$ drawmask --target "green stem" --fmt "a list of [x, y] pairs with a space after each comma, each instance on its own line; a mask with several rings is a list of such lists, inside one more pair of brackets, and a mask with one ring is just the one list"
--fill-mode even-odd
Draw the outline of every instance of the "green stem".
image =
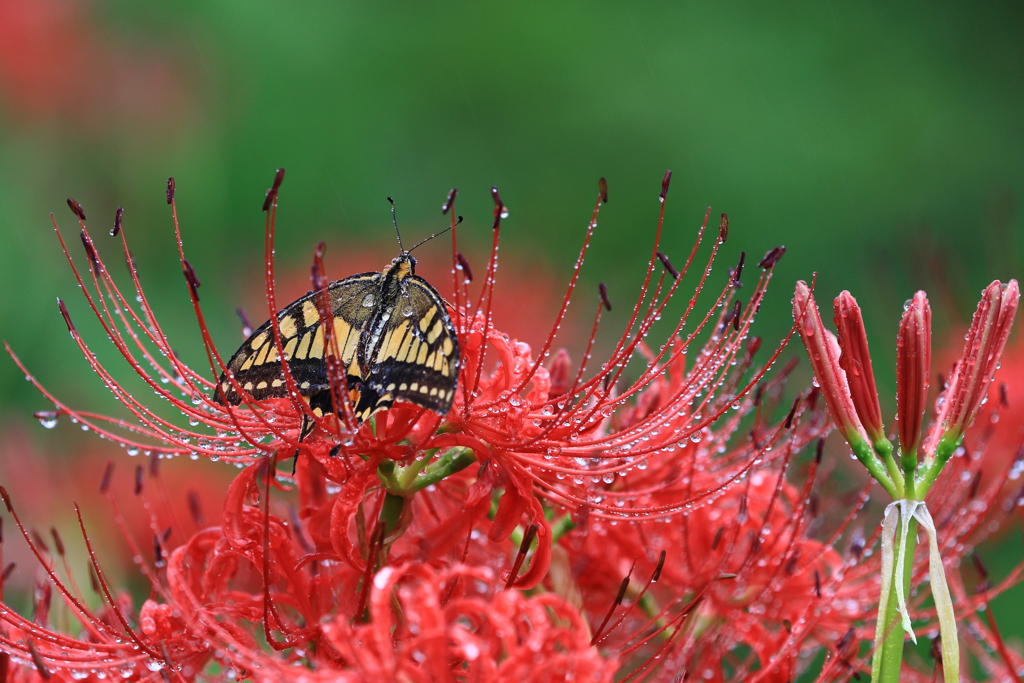
[[881, 460], [876, 456], [868, 442], [858, 438], [847, 440], [854, 454], [866, 468], [871, 476], [877, 480], [894, 500], [902, 498], [902, 481], [898, 479], [894, 482], [887, 473]]
[[[895, 574], [898, 565], [894, 561], [893, 568], [893, 587], [889, 594], [888, 603], [885, 607], [885, 622], [888, 633], [882, 645], [882, 655], [877, 683], [899, 683], [905, 638], [905, 634], [899, 614], [895, 580], [900, 580]], [[904, 575], [902, 579], [905, 597], [909, 599], [910, 584], [913, 571], [913, 558], [918, 526], [917, 520], [912, 518], [909, 522], [906, 539], [900, 537], [902, 525], [897, 526], [897, 536], [895, 545], [905, 553]], [[884, 609], [880, 604], [879, 609]]]
[[450, 476], [468, 467], [476, 461], [476, 456], [473, 450], [465, 447], [457, 447], [449, 450], [425, 469], [422, 474], [408, 476], [404, 482], [409, 490], [417, 491], [437, 483]]
[[919, 499], [923, 500], [925, 495], [933, 484], [940, 473], [961, 442], [962, 434], [953, 434], [943, 435], [936, 447], [934, 460], [930, 463], [926, 463], [925, 470], [922, 474], [920, 481], [920, 489]]
[[894, 451], [892, 443], [883, 438], [872, 444], [873, 449], [885, 465], [889, 475], [900, 498], [910, 497], [905, 494], [904, 482], [904, 472], [896, 462], [894, 458]]

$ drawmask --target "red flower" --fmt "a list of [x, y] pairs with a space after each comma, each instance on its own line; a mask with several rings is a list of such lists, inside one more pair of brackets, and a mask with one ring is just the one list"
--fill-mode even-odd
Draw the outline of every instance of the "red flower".
[[[845, 362], [836, 363], [832, 351], [820, 341], [827, 335], [806, 284], [798, 282], [793, 312], [832, 414], [857, 457], [896, 501], [887, 508], [882, 536], [882, 566], [866, 563], [851, 572], [836, 595], [861, 596], [878, 592], [883, 604], [877, 615], [872, 676], [893, 681], [901, 672], [903, 634], [912, 628], [908, 607], [904, 601], [904, 562], [913, 567], [916, 532], [919, 522], [929, 545], [929, 565], [921, 563], [908, 584], [913, 588], [929, 573], [936, 607], [922, 615], [940, 629], [943, 642], [942, 659], [945, 681], [960, 677], [959, 642], [966, 634], [955, 626], [990, 596], [985, 575], [980, 598], [967, 592], [960, 571], [963, 554], [993, 530], [988, 526], [1013, 509], [1020, 494], [1006, 495], [1005, 484], [1020, 474], [1015, 465], [1005, 465], [980, 496], [981, 467], [962, 455], [969, 451], [960, 445], [967, 430], [984, 403], [1016, 313], [1020, 294], [1015, 280], [1003, 285], [997, 281], [986, 288], [974, 317], [961, 358], [936, 402], [936, 417], [921, 444], [921, 430], [930, 370], [930, 309], [923, 291], [908, 303], [899, 331], [897, 347], [899, 454], [883, 433], [861, 314], [855, 300], [845, 291], [836, 301], [836, 316]], [[992, 635], [975, 619], [972, 625], [984, 644], [968, 639], [970, 649], [989, 671], [1013, 670], [1015, 657], [1004, 647], [989, 613]], [[970, 438], [966, 445], [983, 452], [992, 429], [991, 417], [980, 443]], [[999, 646], [1001, 661], [979, 655], [991, 643]], [[870, 446], [864, 433], [850, 427], [861, 422], [869, 426]], [[1014, 570], [999, 590], [1016, 581], [1020, 570]], [[908, 606], [920, 617], [920, 595]], [[940, 472], [948, 466], [952, 472], [936, 483]], [[878, 589], [866, 588], [864, 582], [875, 583]]]
[[[725, 216], [682, 317], [660, 346], [651, 349], [645, 339], [667, 308], [695, 259], [705, 228], [680, 271], [654, 245], [645, 280], [626, 328], [609, 358], [597, 368], [587, 367], [602, 309], [611, 306], [603, 284], [583, 365], [573, 371], [564, 350], [544, 367], [573, 292], [605, 192], [604, 184], [559, 315], [539, 353], [497, 331], [491, 322], [500, 224], [507, 212], [495, 189], [494, 244], [478, 293], [471, 297], [468, 265], [457, 249], [453, 217], [453, 318], [462, 352], [459, 383], [452, 411], [444, 417], [402, 402], [362, 425], [345, 405], [336, 414], [318, 418], [308, 439], [297, 439], [308, 406], [300, 396], [225, 407], [210, 397], [224, 364], [203, 322], [198, 277], [181, 251], [183, 269], [210, 361], [209, 375], [186, 366], [173, 354], [128, 258], [135, 295], [124, 295], [107, 270], [76, 203], [89, 270], [74, 270], [90, 306], [131, 368], [194, 427], [185, 430], [130, 394], [85, 345], [62, 301], [59, 307], [84, 357], [138, 421], [134, 424], [72, 409], [44, 391], [56, 407], [45, 421], [67, 415], [95, 432], [153, 457], [187, 454], [248, 464], [228, 490], [222, 521], [174, 547], [174, 541], [156, 542], [154, 562], [144, 564], [155, 593], [136, 616], [107, 589], [98, 564], [95, 569], [117, 629], [77, 639], [41, 631], [37, 653], [47, 670], [69, 670], [60, 652], [86, 652], [97, 637], [117, 661], [141, 671], [166, 668], [191, 681], [213, 661], [255, 678], [273, 679], [303, 663], [331, 675], [432, 677], [463, 668], [483, 680], [569, 676], [606, 680], [617, 667], [615, 658], [592, 647], [587, 626], [561, 598], [499, 591], [537, 587], [549, 573], [553, 537], [571, 527], [570, 515], [601, 525], [680, 517], [692, 505], [736, 494], [743, 476], [758, 477], [758, 462], [774, 463], [821, 431], [821, 422], [789, 430], [807, 408], [795, 409], [784, 425], [766, 428], [757, 417], [752, 443], [721, 455], [743, 416], [758, 413], [771, 384], [751, 396], [778, 350], [757, 370], [752, 360], [761, 342], [746, 337], [782, 248], [768, 253], [746, 305], [736, 298], [744, 261], [731, 273], [712, 310], [694, 322], [690, 317], [728, 227]], [[272, 254], [279, 174], [267, 198], [267, 311], [277, 311]], [[314, 263], [314, 289], [324, 286], [321, 248]], [[298, 454], [294, 478], [275, 466]], [[7, 650], [24, 659], [29, 645], [14, 639]], [[61, 594], [74, 603], [75, 591], [53, 577]], [[352, 638], [377, 645], [367, 651], [351, 649]], [[273, 658], [261, 650], [260, 641], [283, 653]], [[117, 229], [127, 258], [128, 246], [118, 217]], [[494, 614], [481, 621], [484, 602]], [[388, 639], [403, 633], [397, 650]], [[663, 218], [668, 173], [661, 194]], [[702, 332], [708, 341], [692, 346]]]

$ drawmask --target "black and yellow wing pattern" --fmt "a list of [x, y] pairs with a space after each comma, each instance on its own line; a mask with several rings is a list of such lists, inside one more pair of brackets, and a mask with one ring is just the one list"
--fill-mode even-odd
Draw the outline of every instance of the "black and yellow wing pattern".
[[[450, 409], [457, 384], [459, 365], [458, 339], [442, 298], [427, 282], [414, 274], [415, 259], [404, 252], [380, 273], [362, 273], [331, 283], [328, 288], [335, 338], [356, 418], [361, 422], [399, 400], [418, 405], [443, 415]], [[284, 356], [297, 387], [317, 416], [333, 412], [326, 361], [325, 338], [313, 291], [282, 309], [277, 315]], [[213, 398], [219, 403], [237, 405], [247, 400], [257, 401], [288, 396], [270, 321], [266, 322], [249, 337], [229, 361], [226, 373], [221, 377]], [[305, 437], [313, 425], [306, 423], [301, 436]], [[235, 389], [236, 385], [252, 398], [245, 398]]]

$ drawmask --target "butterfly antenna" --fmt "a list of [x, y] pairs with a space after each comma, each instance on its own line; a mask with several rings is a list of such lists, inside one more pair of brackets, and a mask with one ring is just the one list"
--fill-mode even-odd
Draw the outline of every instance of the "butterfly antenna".
[[399, 229], [397, 223], [396, 212], [395, 207], [395, 203], [392, 197], [387, 197], [387, 199], [391, 205], [392, 216], [394, 225], [396, 230], [397, 237], [402, 253], [410, 253], [405, 250], [403, 246]]
[[[413, 247], [406, 253], [410, 253], [417, 248], [427, 242], [434, 238], [443, 234], [451, 230], [452, 226], [450, 226], [437, 233], [435, 233], [424, 239]], [[459, 215], [456, 225], [462, 224], [463, 217]]]

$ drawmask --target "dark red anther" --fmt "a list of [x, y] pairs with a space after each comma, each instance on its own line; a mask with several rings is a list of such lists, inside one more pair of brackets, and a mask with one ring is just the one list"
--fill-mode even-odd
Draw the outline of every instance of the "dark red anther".
[[725, 526], [719, 527], [714, 536], [710, 548], [711, 552], [717, 550], [725, 531]]
[[759, 262], [758, 267], [768, 269], [774, 267], [784, 254], [786, 249], [783, 245], [772, 249], [767, 252], [762, 260]]
[[606, 178], [602, 177], [599, 180], [599, 195], [601, 203], [603, 204], [608, 202], [608, 191]]
[[936, 662], [941, 661], [942, 654], [941, 643], [941, 637], [936, 637], [931, 640], [930, 655]]
[[986, 591], [990, 587], [988, 571], [977, 552], [973, 552], [971, 555], [972, 562], [978, 575], [981, 580], [981, 582], [977, 588], [977, 592], [980, 593]]
[[740, 327], [742, 309], [742, 305], [740, 301], [736, 300], [733, 307], [732, 323], [734, 331], [739, 331]]
[[90, 584], [92, 589], [95, 593], [100, 594], [101, 592], [101, 587], [99, 582], [98, 577], [95, 572], [95, 569], [92, 563], [88, 563], [88, 571], [90, 580]]
[[97, 254], [94, 247], [86, 233], [84, 231], [80, 233], [80, 238], [83, 244], [87, 257], [90, 261], [94, 273], [98, 278], [99, 272], [99, 262]]
[[175, 181], [173, 177], [169, 177], [167, 181], [166, 196], [167, 204], [172, 204], [174, 199], [175, 187]]
[[740, 286], [741, 282], [740, 281], [745, 260], [745, 251], [742, 251], [740, 255], [739, 261], [737, 266], [735, 270], [733, 271], [732, 276], [733, 286]]
[[205, 526], [205, 518], [203, 514], [198, 493], [194, 489], [190, 489], [187, 493], [187, 501], [190, 514], [196, 526], [202, 527]]
[[861, 530], [858, 529], [855, 533], [850, 546], [850, 552], [856, 561], [860, 561], [866, 546], [866, 541]]
[[464, 256], [461, 252], [456, 252], [455, 257], [458, 264], [462, 269], [464, 273], [466, 280], [471, 282], [473, 278], [471, 270], [468, 262]]
[[72, 198], [68, 198], [67, 203], [69, 207], [78, 218], [82, 221], [86, 221], [86, 216], [80, 204]]
[[2, 575], [0, 575], [0, 585], [5, 584], [16, 567], [16, 563], [12, 561], [3, 569]]
[[149, 476], [152, 478], [157, 478], [159, 475], [159, 468], [160, 458], [155, 455], [151, 455], [149, 459]]
[[124, 211], [122, 207], [118, 207], [115, 214], [115, 220], [114, 227], [111, 229], [110, 234], [112, 237], [116, 237], [120, 233], [122, 226], [122, 219]]
[[51, 526], [50, 532], [54, 542], [55, 548], [59, 556], [64, 557], [65, 555], [65, 547], [63, 543], [62, 539], [58, 532], [56, 528]]
[[72, 322], [69, 314], [65, 304], [60, 298], [57, 299], [59, 308], [69, 330], [69, 332], [73, 333], [77, 332]]
[[656, 583], [659, 579], [663, 569], [666, 559], [667, 554], [666, 550], [662, 549], [659, 556], [659, 560], [651, 579], [651, 583]]
[[608, 311], [612, 311], [612, 307], [609, 300], [605, 283], [601, 282], [599, 285], [599, 292], [601, 300], [604, 306]]
[[610, 373], [605, 375], [603, 382], [603, 392], [607, 394], [612, 384], [613, 380], [613, 375]]
[[629, 576], [625, 576], [620, 584], [620, 585], [614, 604], [617, 605], [621, 605], [630, 582]]
[[819, 516], [820, 504], [820, 500], [819, 495], [813, 494], [809, 497], [808, 504], [808, 511], [811, 518], [816, 518]]
[[820, 599], [822, 596], [821, 579], [819, 570], [815, 568], [814, 573], [814, 589], [816, 597]]
[[183, 272], [189, 286], [192, 296], [195, 301], [199, 301], [199, 296], [197, 290], [200, 285], [193, 268], [187, 259], [183, 259]]
[[496, 186], [492, 186], [491, 191], [495, 205], [494, 214], [494, 221], [492, 229], [497, 229], [500, 224], [500, 220], [508, 216], [508, 211], [500, 197], [500, 195]]
[[822, 460], [823, 452], [825, 443], [825, 439], [823, 437], [818, 439], [816, 446], [815, 453], [815, 463], [820, 464]]
[[107, 464], [102, 477], [99, 489], [100, 494], [106, 494], [109, 488], [114, 470], [114, 462], [110, 460]]
[[807, 409], [812, 411], [815, 410], [816, 406], [818, 400], [821, 395], [821, 391], [819, 387], [812, 386], [808, 393], [807, 400], [806, 398]]
[[784, 567], [784, 572], [788, 575], [792, 575], [795, 571], [801, 555], [801, 551], [798, 547], [789, 558]]
[[478, 468], [476, 475], [477, 479], [483, 478], [487, 473], [490, 466], [490, 459], [483, 460]]
[[748, 499], [746, 493], [740, 495], [737, 513], [737, 517], [741, 522], [746, 520], [747, 516], [748, 506]]
[[247, 338], [252, 334], [252, 328], [250, 320], [242, 307], [236, 308], [236, 313], [241, 323], [243, 336]]
[[842, 656], [846, 656], [847, 650], [854, 641], [855, 633], [855, 629], [851, 626], [846, 633], [839, 640], [836, 645], [837, 652]]
[[656, 255], [663, 265], [665, 269], [674, 279], [678, 279], [680, 275], [678, 271], [674, 268], [669, 259], [663, 252], [657, 251]]
[[141, 464], [136, 466], [135, 476], [134, 495], [138, 496], [142, 492], [144, 479], [144, 470]]
[[971, 500], [976, 496], [981, 480], [982, 474], [982, 470], [979, 469], [974, 476], [971, 484], [969, 490], [968, 496]]
[[787, 633], [792, 633], [792, 622], [788, 619], [783, 619], [782, 624]]
[[28, 639], [27, 644], [34, 665], [40, 677], [44, 680], [50, 680], [52, 676], [43, 659], [37, 650], [33, 641]]
[[285, 169], [281, 168], [277, 170], [272, 187], [267, 191], [265, 200], [262, 209], [264, 212], [268, 211], [271, 205], [276, 199], [278, 191], [284, 177]]
[[1000, 383], [999, 388], [999, 401], [1001, 406], [1005, 408], [1009, 408], [1007, 385], [1004, 383]]
[[724, 331], [732, 322], [735, 314], [735, 309], [731, 308], [723, 314], [720, 322], [719, 327], [720, 331]]
[[442, 215], [446, 214], [451, 208], [454, 202], [458, 192], [457, 188], [452, 188], [448, 194], [445, 202], [442, 206]]
[[49, 553], [50, 551], [48, 546], [43, 537], [39, 534], [37, 530], [31, 529], [29, 533], [31, 537], [34, 544], [43, 550], [43, 552]]
[[671, 179], [672, 174], [672, 170], [666, 170], [661, 185], [661, 192], [659, 196], [662, 202], [665, 200]]
[[153, 539], [154, 557], [154, 562], [156, 567], [161, 567], [165, 565], [163, 557], [163, 550], [160, 537], [154, 533]]
[[505, 588], [507, 590], [511, 588], [518, 577], [518, 573], [524, 561], [530, 547], [537, 535], [539, 527], [534, 523], [529, 526], [524, 534], [517, 556], [509, 573]]
[[724, 243], [727, 241], [729, 225], [728, 215], [722, 212], [721, 219], [719, 229], [719, 243]]
[[798, 407], [800, 402], [800, 398], [798, 396], [794, 401], [793, 405], [790, 410], [785, 421], [785, 428], [787, 429], [792, 428], [796, 411]]

